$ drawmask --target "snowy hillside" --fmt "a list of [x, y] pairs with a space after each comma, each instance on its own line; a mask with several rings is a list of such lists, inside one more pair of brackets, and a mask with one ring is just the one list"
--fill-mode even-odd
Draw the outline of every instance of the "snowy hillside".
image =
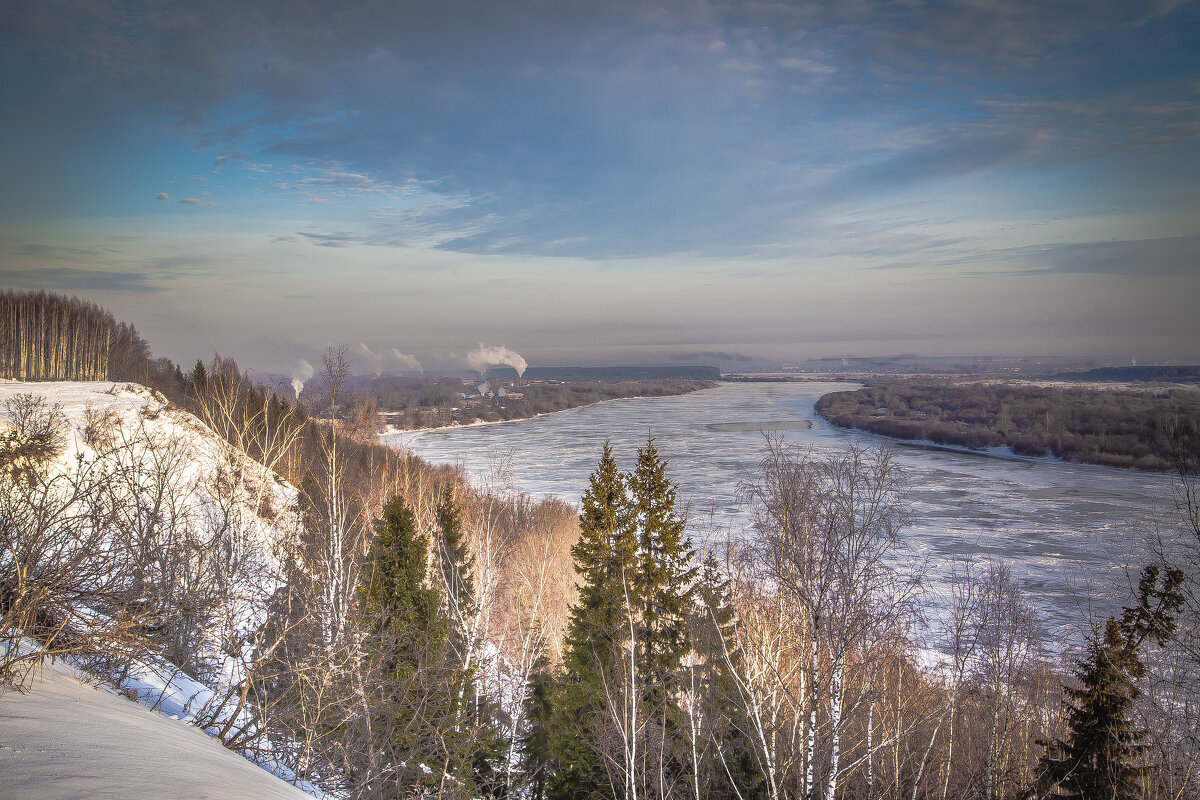
[[122, 800], [129, 798], [204, 798], [208, 800], [238, 800], [242, 798], [281, 800], [308, 797], [302, 791], [268, 774], [196, 729], [81, 682], [67, 666], [47, 666], [27, 694], [5, 693], [0, 699], [0, 798], [37, 798], [44, 800], [79, 798]]
[[[160, 395], [135, 384], [103, 382], [0, 383], [0, 437], [10, 444], [4, 514], [36, 521], [49, 531], [20, 558], [67, 598], [73, 576], [53, 573], [92, 569], [102, 556], [111, 559], [104, 568], [121, 574], [125, 586], [141, 587], [115, 608], [65, 600], [53, 609], [66, 630], [112, 630], [114, 644], [98, 655], [81, 649], [67, 658], [176, 725], [194, 724], [271, 769], [271, 743], [257, 732], [255, 719], [245, 710], [244, 676], [254, 657], [256, 634], [271, 594], [280, 583], [280, 557], [297, 526], [297, 493], [293, 487], [225, 442], [193, 415], [171, 405]], [[123, 714], [99, 711], [113, 733], [70, 736], [73, 756], [46, 747], [49, 764], [32, 764], [23, 736], [42, 736], [22, 709], [39, 708], [38, 716], [62, 711], [50, 727], [70, 727], [92, 699], [63, 699], [79, 692], [62, 688], [65, 676], [34, 678], [32, 694], [0, 696], [0, 771], [13, 775], [3, 763], [19, 750], [26, 754], [13, 767], [52, 782], [89, 759], [87, 747], [110, 745]], [[37, 464], [37, 479], [12, 479], [17, 470], [32, 470], [10, 447], [32, 420], [48, 420], [55, 433], [51, 461]], [[192, 756], [187, 737], [151, 735], [142, 730], [146, 742], [177, 748], [179, 771], [188, 773]], [[0, 629], [0, 648], [29, 650], [31, 641], [17, 642]], [[131, 745], [126, 757], [144, 761], [158, 758]]]

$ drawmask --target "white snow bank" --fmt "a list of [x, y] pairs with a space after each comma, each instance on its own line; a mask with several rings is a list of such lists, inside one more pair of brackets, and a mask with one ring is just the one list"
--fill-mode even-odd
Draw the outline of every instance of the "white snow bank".
[[0, 698], [0, 798], [36, 797], [42, 800], [74, 798], [156, 798], [181, 797], [218, 800], [243, 798], [309, 800], [309, 796], [227, 749], [195, 727], [175, 722], [124, 699], [79, 682], [70, 668], [58, 664], [44, 667], [28, 693], [6, 692]]

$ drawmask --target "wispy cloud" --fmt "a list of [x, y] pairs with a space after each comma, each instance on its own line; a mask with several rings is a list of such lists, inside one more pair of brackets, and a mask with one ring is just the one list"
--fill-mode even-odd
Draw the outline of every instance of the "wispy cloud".
[[1029, 273], [1046, 272], [1081, 274], [1116, 274], [1147, 277], [1168, 275], [1195, 276], [1200, 265], [1200, 236], [1187, 236], [1115, 241], [1102, 241], [1067, 243], [1054, 243], [1014, 249], [997, 254], [1009, 260], [1023, 262], [1029, 267]]
[[83, 269], [72, 267], [39, 267], [35, 269], [7, 269], [0, 273], [0, 280], [15, 288], [34, 288], [72, 292], [134, 292], [139, 293], [160, 291], [160, 288], [149, 274], [133, 271], [121, 271], [98, 269]]

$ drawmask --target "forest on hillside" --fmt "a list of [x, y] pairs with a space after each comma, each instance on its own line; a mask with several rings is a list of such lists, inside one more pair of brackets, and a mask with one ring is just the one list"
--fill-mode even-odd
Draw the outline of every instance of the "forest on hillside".
[[[81, 433], [94, 455], [72, 472], [55, 466], [69, 433], [59, 409], [19, 394], [7, 404], [0, 446], [0, 638], [0, 678], [19, 683], [40, 658], [66, 657], [91, 667], [99, 680], [116, 681], [142, 663], [160, 661], [215, 688], [194, 722], [235, 751], [340, 797], [766, 800], [861, 798], [1181, 798], [1195, 792], [1200, 768], [1200, 430], [1184, 421], [1172, 427], [1181, 516], [1160, 532], [1122, 612], [1082, 629], [1080, 649], [1059, 650], [1002, 560], [957, 563], [944, 617], [928, 620], [915, 544], [905, 537], [905, 474], [889, 449], [859, 446], [816, 454], [772, 438], [743, 488], [754, 522], [723, 545], [704, 548], [653, 439], [647, 439], [627, 472], [606, 445], [577, 506], [525, 496], [506, 485], [502, 463], [480, 484], [378, 444], [368, 417], [345, 394], [350, 367], [344, 349], [330, 348], [313, 383], [316, 420], [281, 393], [255, 385], [230, 358], [197, 363], [189, 372], [155, 360], [158, 379], [226, 443], [276, 471], [297, 490], [294, 510], [257, 503], [254, 514], [281, 521], [271, 559], [254, 557], [234, 500], [236, 459], [202, 490], [214, 499], [199, 518], [179, 512], [193, 492], [191, 466], [171, 441], [143, 439], [96, 410]], [[113, 478], [143, 500], [121, 503]], [[40, 649], [11, 647], [26, 638]]]
[[1179, 420], [1200, 420], [1200, 392], [1192, 388], [1168, 387], [1133, 389], [1045, 386], [1005, 382], [965, 382], [916, 380], [881, 382], [858, 390], [826, 394], [816, 403], [816, 411], [836, 426], [857, 429], [905, 440], [917, 440], [976, 449], [1007, 446], [1020, 456], [1052, 456], [1076, 462], [1159, 471], [1172, 470], [1173, 460], [1171, 430]]

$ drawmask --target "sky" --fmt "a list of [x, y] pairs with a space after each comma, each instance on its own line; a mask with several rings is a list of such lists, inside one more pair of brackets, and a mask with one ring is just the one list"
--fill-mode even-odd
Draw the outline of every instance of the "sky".
[[5, 0], [0, 14], [0, 285], [89, 296], [138, 327], [158, 353], [186, 364], [220, 351], [254, 370], [285, 372], [338, 341], [360, 351], [359, 368], [464, 367], [481, 344], [508, 348], [535, 365], [667, 363], [767, 364], [820, 357], [900, 354], [1077, 356], [1149, 363], [1200, 363], [1200, 3], [1177, 0], [924, 0], [738, 1], [550, 0], [104, 2]]

